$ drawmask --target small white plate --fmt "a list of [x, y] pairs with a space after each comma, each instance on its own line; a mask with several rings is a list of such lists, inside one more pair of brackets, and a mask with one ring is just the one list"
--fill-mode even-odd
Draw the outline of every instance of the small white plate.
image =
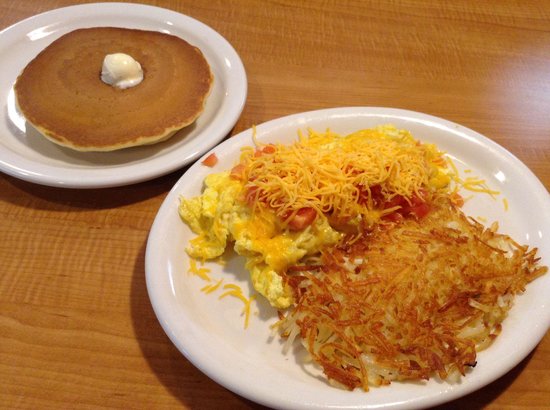
[[[187, 16], [168, 10], [151, 6], [123, 3], [99, 3], [67, 7], [51, 11], [26, 19], [0, 32], [0, 100], [2, 104], [0, 123], [0, 170], [17, 178], [44, 185], [72, 188], [99, 188], [125, 185], [140, 182], [169, 173], [190, 163], [228, 135], [244, 108], [247, 91], [247, 78], [242, 62], [234, 49], [222, 36], [206, 25]], [[214, 83], [203, 112], [196, 122], [166, 141], [155, 145], [137, 147], [111, 152], [83, 153], [59, 146], [45, 139], [32, 127], [27, 124], [15, 105], [13, 85], [21, 70], [42, 50], [57, 38], [75, 29], [100, 26], [111, 26], [159, 31], [178, 36], [201, 49], [211, 67], [214, 77]]]
[[[243, 330], [242, 304], [238, 299], [218, 298], [219, 292], [206, 294], [200, 290], [207, 283], [188, 273], [189, 261], [184, 249], [194, 235], [178, 217], [179, 196], [191, 197], [200, 194], [204, 177], [211, 173], [229, 169], [237, 162], [241, 146], [253, 146], [252, 131], [248, 130], [224, 142], [213, 149], [220, 161], [213, 169], [196, 162], [182, 177], [169, 194], [160, 209], [151, 230], [146, 251], [146, 276], [149, 295], [161, 325], [177, 348], [197, 367], [220, 384], [249, 399], [274, 408], [297, 409], [399, 409], [429, 407], [458, 398], [484, 386], [506, 373], [528, 355], [546, 333], [550, 325], [550, 273], [529, 284], [524, 295], [519, 296], [503, 326], [502, 333], [491, 347], [478, 355], [478, 364], [459, 384], [431, 380], [426, 383], [393, 383], [388, 387], [373, 388], [367, 393], [358, 390], [350, 392], [331, 387], [312, 367], [302, 365], [295, 353], [283, 354], [280, 338], [272, 335], [269, 326], [277, 320], [276, 312], [261, 299], [254, 302], [249, 328]], [[538, 247], [543, 264], [550, 265], [550, 196], [545, 188], [526, 166], [502, 147], [478, 133], [454, 123], [424, 114], [395, 109], [358, 107], [323, 110], [293, 115], [264, 123], [256, 128], [258, 141], [290, 143], [297, 138], [297, 130], [315, 129], [322, 132], [327, 128], [342, 134], [387, 123], [410, 130], [417, 139], [435, 144], [453, 158], [458, 168], [486, 179], [488, 185], [502, 193], [495, 199], [480, 193], [466, 203], [465, 210], [470, 216], [487, 218], [487, 224], [498, 219], [502, 232], [508, 233], [518, 241]], [[253, 293], [241, 257], [233, 257], [225, 267], [212, 263], [207, 264], [213, 279], [238, 284], [248, 296]], [[509, 206], [507, 210], [502, 198], [507, 198]]]

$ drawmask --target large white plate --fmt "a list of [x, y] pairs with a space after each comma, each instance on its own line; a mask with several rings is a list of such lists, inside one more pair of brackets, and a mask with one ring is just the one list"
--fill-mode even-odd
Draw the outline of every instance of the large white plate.
[[[2, 104], [0, 123], [0, 170], [18, 178], [45, 185], [65, 187], [92, 188], [117, 186], [140, 182], [171, 172], [191, 162], [223, 139], [235, 124], [244, 106], [247, 92], [247, 80], [243, 65], [236, 51], [222, 36], [206, 25], [187, 16], [168, 10], [151, 6], [123, 3], [98, 3], [61, 8], [26, 19], [0, 32], [0, 100]], [[157, 144], [104, 153], [81, 153], [54, 144], [39, 135], [35, 129], [27, 125], [15, 106], [13, 85], [19, 73], [40, 51], [60, 36], [77, 28], [111, 26], [159, 31], [178, 36], [201, 49], [213, 71], [214, 83], [202, 114], [193, 125], [186, 128], [167, 141]]]
[[[160, 323], [174, 344], [192, 363], [217, 382], [242, 396], [273, 408], [304, 409], [336, 408], [341, 409], [399, 409], [432, 406], [457, 398], [484, 386], [507, 372], [527, 356], [548, 330], [550, 323], [550, 273], [529, 284], [527, 292], [519, 297], [504, 324], [502, 333], [491, 347], [479, 354], [477, 366], [458, 384], [441, 383], [434, 380], [424, 383], [394, 383], [389, 387], [374, 388], [368, 393], [360, 391], [349, 392], [330, 387], [317, 373], [309, 374], [311, 368], [302, 366], [293, 353], [283, 354], [280, 339], [272, 336], [269, 326], [276, 321], [276, 312], [260, 300], [254, 305], [249, 328], [243, 330], [242, 305], [237, 299], [218, 299], [217, 294], [206, 294], [200, 291], [206, 282], [187, 272], [189, 261], [183, 249], [193, 234], [179, 218], [177, 211], [180, 196], [190, 197], [200, 194], [203, 180], [207, 174], [228, 169], [237, 162], [241, 146], [252, 145], [252, 131], [248, 130], [224, 142], [213, 150], [220, 161], [212, 170], [197, 161], [182, 177], [169, 194], [158, 213], [148, 239], [146, 255], [146, 276], [149, 295]], [[486, 217], [488, 224], [495, 219], [500, 220], [501, 231], [511, 234], [518, 241], [539, 247], [543, 264], [550, 265], [550, 196], [538, 179], [515, 157], [503, 148], [480, 134], [451, 122], [423, 114], [396, 109], [376, 108], [338, 108], [293, 115], [265, 123], [257, 127], [258, 140], [268, 142], [290, 142], [296, 138], [298, 129], [305, 130], [309, 127], [322, 131], [328, 128], [340, 134], [387, 123], [410, 130], [417, 139], [435, 143], [452, 157], [460, 170], [471, 169], [473, 174], [483, 177], [491, 187], [503, 193], [496, 199], [483, 195], [477, 195], [465, 205], [467, 213], [475, 217]], [[241, 258], [236, 256], [223, 268], [216, 264], [206, 264], [215, 279], [225, 277], [225, 283], [237, 283], [247, 293], [251, 291]], [[507, 211], [501, 198], [506, 198], [510, 206]]]

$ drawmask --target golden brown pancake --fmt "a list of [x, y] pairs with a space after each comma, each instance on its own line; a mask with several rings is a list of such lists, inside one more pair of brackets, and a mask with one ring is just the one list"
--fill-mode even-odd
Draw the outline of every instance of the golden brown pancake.
[[[213, 77], [208, 63], [200, 50], [178, 37], [158, 32], [121, 28], [102, 27], [75, 30], [61, 37], [46, 48], [28, 64], [18, 78], [14, 87], [19, 108], [28, 121], [52, 142], [81, 151], [109, 151], [134, 146], [154, 143], [167, 139], [177, 131], [193, 122], [202, 112], [213, 81]], [[126, 53], [140, 63], [144, 73], [144, 80], [136, 86], [124, 90], [104, 83], [101, 79], [101, 70], [105, 55], [115, 53]]]

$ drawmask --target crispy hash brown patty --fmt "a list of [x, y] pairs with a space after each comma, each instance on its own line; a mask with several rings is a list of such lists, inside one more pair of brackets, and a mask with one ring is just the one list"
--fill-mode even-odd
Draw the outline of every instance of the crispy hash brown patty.
[[537, 265], [536, 250], [518, 244], [506, 235], [497, 233], [497, 225], [486, 228], [464, 214], [442, 197], [430, 214], [420, 220], [411, 218], [394, 225], [377, 227], [371, 232], [358, 237], [349, 236], [337, 246], [324, 250], [321, 257], [310, 266], [300, 266], [289, 270], [287, 279], [294, 291], [297, 302], [276, 325], [289, 344], [298, 336], [315, 362], [321, 366], [325, 374], [332, 383], [351, 390], [358, 387], [368, 390], [370, 386], [386, 385], [396, 381], [428, 379], [433, 376], [449, 380], [460, 376], [476, 364], [476, 353], [489, 345], [500, 332], [502, 323], [512, 305], [514, 295], [524, 292], [526, 284], [546, 272], [548, 268]]

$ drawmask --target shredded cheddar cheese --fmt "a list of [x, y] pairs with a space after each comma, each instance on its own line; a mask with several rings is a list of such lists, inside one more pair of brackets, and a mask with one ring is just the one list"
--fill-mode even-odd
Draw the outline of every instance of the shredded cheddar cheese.
[[240, 300], [244, 305], [243, 309], [243, 313], [245, 317], [244, 327], [248, 329], [249, 322], [251, 302], [255, 299], [256, 295], [252, 295], [250, 298], [246, 298], [243, 293], [241, 288], [237, 285], [233, 284], [227, 284], [223, 286], [223, 289], [229, 289], [220, 295], [218, 299], [222, 299], [228, 296], [232, 296]]
[[218, 289], [221, 285], [223, 281], [223, 279], [219, 279], [215, 284], [209, 284], [200, 289], [202, 291], [207, 294], [211, 293]]
[[[256, 297], [256, 295], [252, 295], [249, 299], [243, 293], [242, 288], [235, 284], [230, 283], [223, 285], [224, 292], [217, 299], [222, 299], [228, 296], [234, 297], [242, 302], [244, 306], [243, 309], [243, 313], [245, 317], [244, 328], [248, 328], [249, 323], [251, 303]], [[209, 283], [200, 289], [200, 291], [209, 294], [214, 292], [220, 288], [224, 280], [223, 278], [218, 280], [214, 283], [211, 283], [212, 279], [208, 274], [211, 272], [209, 268], [199, 267], [196, 260], [190, 257], [190, 266], [188, 272], [199, 277], [200, 278]]]
[[197, 261], [195, 259], [191, 258], [190, 259], [190, 268], [189, 266], [188, 272], [197, 276], [204, 280], [209, 282], [212, 280], [208, 274], [209, 272], [210, 274], [210, 269], [208, 269], [203, 267], [199, 268], [197, 265]]
[[279, 215], [294, 213], [303, 208], [312, 208], [319, 214], [334, 213], [341, 217], [353, 217], [360, 215], [375, 221], [382, 215], [374, 209], [375, 194], [372, 189], [377, 188], [384, 201], [389, 201], [397, 195], [409, 199], [427, 187], [436, 190], [447, 189], [449, 178], [443, 170], [445, 163], [442, 153], [434, 145], [418, 142], [407, 130], [399, 130], [389, 125], [360, 131], [344, 136], [331, 132], [320, 133], [310, 130], [307, 136], [300, 134], [298, 141], [291, 145], [275, 144], [271, 150], [247, 148], [242, 151], [240, 164], [244, 166], [244, 178], [253, 201], [266, 204]]
[[219, 296], [219, 300], [227, 296], [233, 296], [242, 301], [245, 305], [248, 303], [248, 299], [243, 295], [242, 290], [241, 288], [236, 285], [232, 284], [227, 284], [229, 285], [224, 285], [223, 289], [230, 289]]
[[[496, 190], [490, 189], [484, 179], [475, 177], [471, 177], [461, 178], [459, 171], [451, 157], [446, 157], [447, 162], [451, 168], [451, 172], [449, 172], [449, 176], [455, 185], [454, 192], [458, 192], [460, 188], [473, 192], [478, 193], [484, 193], [490, 195], [493, 199], [501, 193]], [[463, 172], [467, 173], [471, 173], [472, 171], [468, 169]]]

